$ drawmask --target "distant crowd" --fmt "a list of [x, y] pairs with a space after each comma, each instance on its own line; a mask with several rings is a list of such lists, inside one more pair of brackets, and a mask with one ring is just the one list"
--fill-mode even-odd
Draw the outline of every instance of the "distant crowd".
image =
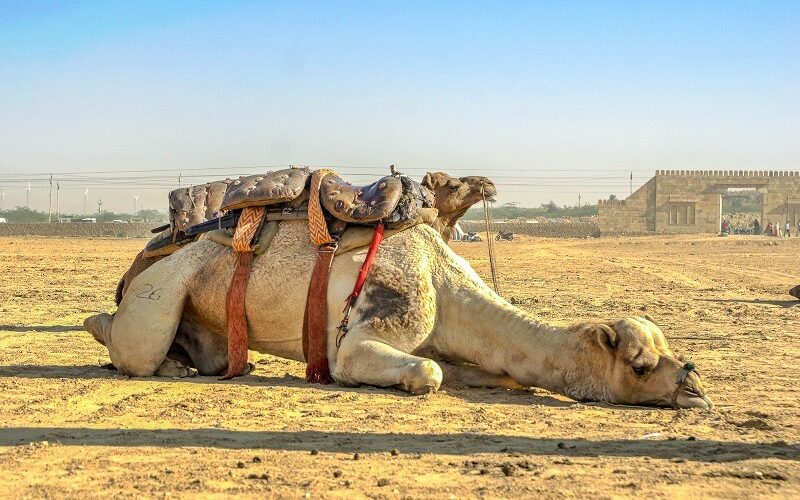
[[[723, 218], [721, 229], [722, 234], [742, 234], [763, 235], [779, 237], [791, 237], [793, 229], [792, 224], [787, 221], [783, 224], [776, 222], [768, 221], [767, 225], [763, 229], [758, 219], [754, 219], [749, 225], [745, 226], [740, 225], [734, 227], [729, 219]], [[800, 237], [800, 221], [796, 225], [795, 235]]]

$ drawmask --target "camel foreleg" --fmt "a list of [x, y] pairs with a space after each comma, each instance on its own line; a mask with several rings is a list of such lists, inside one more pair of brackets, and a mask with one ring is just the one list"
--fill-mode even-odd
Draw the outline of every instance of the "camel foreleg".
[[443, 371], [443, 383], [449, 385], [459, 385], [468, 387], [512, 389], [517, 390], [526, 388], [507, 375], [498, 375], [489, 373], [477, 366], [473, 365], [464, 365], [454, 364], [438, 361], [439, 365]]
[[383, 342], [376, 340], [357, 340], [349, 336], [344, 339], [337, 355], [335, 367], [332, 376], [337, 383], [350, 386], [364, 384], [385, 387], [396, 387], [416, 395], [438, 391], [442, 381], [442, 370], [434, 360], [411, 355], [400, 351]]

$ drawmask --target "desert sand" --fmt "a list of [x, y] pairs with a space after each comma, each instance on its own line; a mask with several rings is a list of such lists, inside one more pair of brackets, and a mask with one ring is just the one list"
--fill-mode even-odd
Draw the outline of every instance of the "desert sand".
[[[391, 389], [306, 385], [301, 364], [254, 353], [256, 372], [228, 382], [206, 377], [187, 379], [129, 379], [101, 366], [109, 361], [106, 351], [81, 329], [82, 319], [98, 311], [112, 311], [115, 283], [145, 240], [25, 238], [0, 238], [0, 497], [146, 497], [185, 496], [224, 497], [238, 494], [289, 497], [576, 497], [800, 497], [800, 304], [785, 292], [800, 281], [800, 238], [686, 236], [669, 238], [527, 239], [496, 243], [503, 296], [546, 321], [566, 323], [579, 318], [650, 314], [663, 329], [672, 347], [697, 363], [709, 395], [718, 406], [712, 411], [657, 409], [576, 402], [542, 390], [514, 391], [446, 387], [429, 397], [412, 397]], [[482, 277], [489, 277], [485, 244], [453, 243], [454, 250], [467, 257]]]

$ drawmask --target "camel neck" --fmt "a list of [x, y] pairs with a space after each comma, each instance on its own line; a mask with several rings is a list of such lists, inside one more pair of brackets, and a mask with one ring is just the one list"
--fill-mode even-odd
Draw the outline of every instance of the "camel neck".
[[586, 346], [587, 338], [582, 332], [552, 325], [538, 320], [505, 301], [475, 276], [472, 280], [457, 279], [460, 285], [445, 287], [440, 309], [441, 326], [437, 330], [437, 348], [452, 357], [478, 365], [489, 373], [509, 375], [521, 385], [540, 387], [579, 399], [605, 399], [606, 391], [603, 374], [606, 369]]

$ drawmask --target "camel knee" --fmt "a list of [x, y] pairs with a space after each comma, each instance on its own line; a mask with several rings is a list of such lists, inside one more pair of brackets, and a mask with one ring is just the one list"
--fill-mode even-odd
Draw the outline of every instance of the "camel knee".
[[113, 316], [106, 313], [102, 313], [86, 318], [83, 323], [84, 329], [93, 336], [94, 339], [106, 347], [108, 344], [107, 340], [111, 330], [111, 325], [113, 321]]
[[424, 394], [438, 391], [443, 379], [443, 373], [441, 368], [435, 361], [428, 359], [415, 361], [406, 365], [401, 384], [403, 389], [412, 394]]

